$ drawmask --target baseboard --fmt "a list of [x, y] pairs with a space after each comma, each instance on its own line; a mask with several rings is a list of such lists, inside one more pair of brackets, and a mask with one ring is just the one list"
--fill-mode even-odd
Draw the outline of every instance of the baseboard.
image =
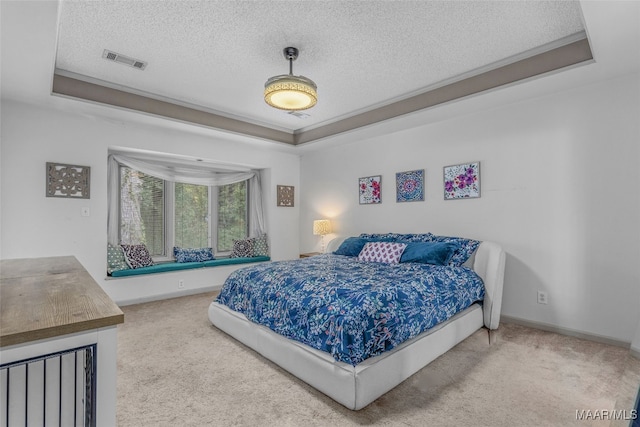
[[[502, 315], [500, 319], [501, 322], [517, 324], [519, 325], [556, 333], [563, 335], [579, 338], [610, 345], [626, 348], [630, 348], [631, 343], [596, 334], [589, 333], [572, 329], [535, 321], [528, 320], [515, 317]], [[631, 352], [633, 353], [634, 349], [632, 347]]]
[[636, 358], [640, 359], [640, 348], [638, 348], [631, 346], [630, 351], [632, 356], [633, 356]]
[[222, 285], [215, 285], [211, 286], [203, 287], [195, 289], [187, 289], [169, 293], [165, 294], [155, 295], [131, 299], [125, 300], [115, 301], [117, 305], [121, 307], [131, 305], [144, 303], [168, 299], [192, 295], [210, 292], [220, 290], [222, 287]]

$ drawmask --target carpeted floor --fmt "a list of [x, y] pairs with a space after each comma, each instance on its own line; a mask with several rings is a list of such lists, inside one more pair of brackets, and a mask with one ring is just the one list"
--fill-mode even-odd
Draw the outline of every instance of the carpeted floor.
[[[488, 346], [486, 330], [479, 331], [361, 411], [348, 410], [212, 326], [207, 318], [207, 308], [215, 293], [209, 293], [124, 307], [125, 323], [118, 327], [118, 357], [117, 418], [119, 426], [356, 426], [363, 425], [406, 426], [605, 426], [611, 422], [594, 419], [576, 421], [576, 410], [631, 410], [640, 381], [640, 360], [630, 357], [629, 350], [509, 324], [501, 324], [495, 344]], [[629, 425], [629, 420], [610, 423], [620, 427]]]

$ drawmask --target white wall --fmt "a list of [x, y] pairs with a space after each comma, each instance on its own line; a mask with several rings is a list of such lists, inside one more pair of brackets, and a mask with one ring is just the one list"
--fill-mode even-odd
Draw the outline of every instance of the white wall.
[[[3, 100], [1, 137], [0, 250], [3, 258], [75, 255], [117, 303], [166, 296], [178, 291], [177, 280], [184, 279], [187, 292], [220, 285], [234, 266], [105, 281], [106, 233], [106, 159], [109, 146], [129, 147], [200, 157], [270, 169], [265, 183], [268, 224], [273, 259], [295, 258], [302, 251], [319, 250], [319, 238], [311, 234], [312, 219], [331, 218], [337, 233], [352, 235], [371, 231], [424, 232], [465, 236], [500, 242], [508, 253], [503, 314], [514, 317], [629, 342], [633, 341], [640, 319], [640, 286], [638, 281], [640, 197], [636, 187], [640, 177], [639, 78], [637, 74], [390, 134], [360, 140], [352, 138], [345, 144], [304, 153], [301, 161], [295, 151], [276, 149], [269, 143], [242, 142], [222, 134], [174, 130], [34, 107]], [[91, 200], [50, 199], [44, 196], [45, 164], [49, 161], [91, 166]], [[442, 166], [476, 160], [481, 161], [482, 197], [476, 200], [442, 201]], [[426, 168], [426, 202], [395, 203], [395, 172]], [[360, 206], [357, 197], [357, 178], [377, 174], [383, 175], [383, 204], [374, 206]], [[275, 185], [295, 185], [297, 206], [292, 208], [275, 208]], [[549, 305], [536, 304], [536, 290], [549, 292]], [[80, 208], [90, 206], [91, 217], [81, 217]]]
[[[266, 193], [266, 214], [273, 260], [295, 258], [299, 253], [299, 208], [276, 208], [275, 194], [276, 184], [293, 185], [299, 189], [299, 156], [282, 149], [274, 149], [273, 144], [262, 141], [239, 141], [240, 137], [205, 131], [186, 132], [180, 127], [164, 128], [109, 119], [101, 120], [87, 114], [68, 113], [4, 100], [2, 106], [1, 151], [1, 254], [4, 259], [75, 255], [93, 277], [116, 302], [129, 302], [156, 298], [178, 292], [178, 280], [183, 278], [186, 292], [221, 285], [228, 274], [236, 268], [231, 266], [118, 279], [106, 280], [107, 152], [109, 147], [125, 147], [191, 156], [267, 169], [263, 189]], [[45, 197], [45, 165], [47, 161], [91, 166], [91, 198], [87, 200]], [[91, 217], [81, 217], [81, 207], [90, 207]]]
[[[631, 343], [640, 319], [639, 227], [640, 209], [640, 152], [640, 94], [639, 76], [635, 74], [597, 84], [394, 133], [355, 141], [334, 148], [304, 153], [301, 162], [301, 183], [304, 193], [313, 196], [304, 198], [301, 213], [301, 247], [303, 251], [319, 249], [319, 239], [311, 234], [312, 219], [331, 218], [337, 234], [354, 235], [363, 232], [429, 232], [497, 241], [508, 253], [502, 314], [513, 317]], [[442, 166], [477, 160], [481, 161], [481, 199], [443, 201]], [[426, 202], [395, 203], [395, 172], [426, 168]], [[381, 174], [382, 178], [382, 205], [358, 205], [357, 178]], [[549, 305], [541, 305], [536, 302], [537, 289], [548, 292]]]
[[639, 358], [640, 358], [640, 322], [636, 330], [635, 336], [632, 342], [631, 347], [631, 351], [633, 355]]

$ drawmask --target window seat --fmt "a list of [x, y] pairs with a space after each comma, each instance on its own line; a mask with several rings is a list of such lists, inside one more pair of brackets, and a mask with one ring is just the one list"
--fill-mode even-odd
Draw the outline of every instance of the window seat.
[[161, 263], [150, 266], [133, 269], [120, 270], [112, 272], [111, 277], [122, 277], [148, 274], [172, 271], [211, 267], [219, 266], [270, 261], [270, 256], [257, 256], [255, 257], [223, 258], [201, 262], [191, 262], [181, 263], [173, 262]]

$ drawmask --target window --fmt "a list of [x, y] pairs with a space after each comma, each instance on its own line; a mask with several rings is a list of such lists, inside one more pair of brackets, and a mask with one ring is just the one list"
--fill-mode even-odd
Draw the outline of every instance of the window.
[[188, 248], [212, 247], [218, 255], [232, 250], [233, 240], [247, 238], [249, 227], [249, 180], [227, 185], [213, 186], [177, 183], [162, 180], [127, 167], [120, 166], [120, 215], [120, 242], [127, 244], [145, 244], [154, 258], [171, 258], [173, 245]]
[[175, 183], [174, 235], [175, 237], [175, 246], [190, 248], [194, 248], [209, 247], [209, 219], [210, 217], [209, 190], [208, 186], [179, 183]]
[[219, 252], [231, 251], [233, 247], [233, 240], [244, 239], [248, 233], [248, 180], [234, 184], [218, 187], [218, 194], [217, 243], [217, 247]]
[[164, 181], [127, 168], [121, 168], [120, 179], [120, 241], [125, 244], [144, 244], [152, 256], [160, 256], [165, 255], [164, 228]]

